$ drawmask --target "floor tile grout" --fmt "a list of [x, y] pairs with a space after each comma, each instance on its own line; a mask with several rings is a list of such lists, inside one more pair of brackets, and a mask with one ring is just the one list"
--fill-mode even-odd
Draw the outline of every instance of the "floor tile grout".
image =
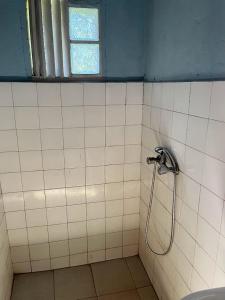
[[93, 282], [96, 295], [97, 299], [98, 298], [97, 289], [96, 290], [96, 285], [94, 277], [93, 269], [92, 268], [92, 264], [90, 264], [90, 266], [92, 277]]
[[[105, 296], [114, 295], [124, 293], [130, 291], [136, 291], [139, 298], [141, 300], [141, 299], [138, 293], [138, 287], [137, 289], [135, 281], [132, 275], [132, 273], [127, 262], [127, 259], [126, 258], [122, 258], [122, 259], [125, 263], [130, 275], [131, 275], [131, 278], [134, 284], [135, 288], [130, 289], [122, 290], [118, 292], [114, 292], [103, 294], [105, 295], [98, 295], [97, 293], [97, 289], [96, 291], [97, 299], [100, 299], [100, 297]], [[92, 268], [92, 264], [90, 264], [91, 266], [92, 274], [94, 280], [94, 278], [94, 276]], [[95, 281], [94, 281], [94, 285], [95, 285]], [[96, 290], [96, 285], [95, 288]]]
[[140, 299], [140, 297], [138, 293], [138, 289], [136, 288], [134, 289], [130, 289], [122, 290], [118, 292], [113, 292], [102, 295], [97, 296], [98, 300], [100, 297], [106, 296], [115, 295], [128, 292], [135, 291], [136, 291]]
[[56, 300], [55, 293], [55, 273], [53, 269], [53, 296], [54, 300]]
[[131, 271], [126, 258], [124, 258], [125, 262], [130, 274], [136, 288], [137, 289], [135, 280], [134, 279], [133, 275]]
[[138, 287], [137, 289], [136, 283], [132, 274], [131, 270], [129, 266], [126, 258], [124, 258], [126, 264], [132, 279], [136, 288], [137, 293], [140, 300], [141, 300], [141, 298], [138, 292]]

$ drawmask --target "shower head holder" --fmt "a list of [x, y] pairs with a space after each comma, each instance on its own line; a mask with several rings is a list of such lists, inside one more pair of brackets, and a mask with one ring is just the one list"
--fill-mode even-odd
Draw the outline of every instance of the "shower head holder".
[[161, 175], [168, 174], [166, 173], [171, 172], [175, 174], [176, 175], [178, 175], [179, 171], [179, 167], [177, 161], [175, 157], [169, 149], [165, 147], [157, 147], [156, 146], [155, 151], [158, 155], [155, 157], [147, 157], [146, 161], [148, 165], [149, 164], [158, 164], [158, 174]]

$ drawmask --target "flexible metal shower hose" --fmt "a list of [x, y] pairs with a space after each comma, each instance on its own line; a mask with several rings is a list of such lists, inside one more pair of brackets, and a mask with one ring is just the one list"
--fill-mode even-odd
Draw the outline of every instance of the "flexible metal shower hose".
[[174, 177], [173, 198], [172, 205], [171, 224], [171, 227], [170, 240], [168, 248], [163, 252], [161, 252], [161, 253], [154, 250], [152, 248], [148, 240], [149, 225], [151, 216], [152, 204], [153, 202], [154, 190], [156, 175], [156, 163], [154, 163], [153, 174], [152, 178], [152, 182], [149, 200], [147, 217], [146, 221], [145, 232], [145, 241], [147, 246], [150, 250], [152, 252], [157, 255], [161, 255], [162, 256], [167, 255], [170, 251], [172, 247], [174, 239], [175, 223], [175, 218], [176, 198], [176, 175], [177, 174], [173, 173]]

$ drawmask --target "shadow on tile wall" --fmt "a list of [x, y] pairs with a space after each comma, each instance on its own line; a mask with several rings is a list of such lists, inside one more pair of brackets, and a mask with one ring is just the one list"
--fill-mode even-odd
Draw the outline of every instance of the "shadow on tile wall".
[[0, 138], [5, 142], [0, 144], [0, 176], [14, 271], [16, 273], [45, 270], [77, 265], [138, 254], [139, 226], [140, 168], [141, 133], [143, 83], [78, 84], [18, 83], [0, 83]]

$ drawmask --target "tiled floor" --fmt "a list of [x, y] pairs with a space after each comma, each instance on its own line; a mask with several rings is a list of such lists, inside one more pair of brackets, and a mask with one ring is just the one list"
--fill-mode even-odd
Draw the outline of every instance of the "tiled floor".
[[156, 300], [158, 299], [152, 287], [146, 272], [138, 256], [136, 256], [123, 259], [119, 259], [87, 265], [51, 271], [33, 273], [17, 275], [15, 277], [11, 300], [76, 300], [80, 299], [87, 300]]

